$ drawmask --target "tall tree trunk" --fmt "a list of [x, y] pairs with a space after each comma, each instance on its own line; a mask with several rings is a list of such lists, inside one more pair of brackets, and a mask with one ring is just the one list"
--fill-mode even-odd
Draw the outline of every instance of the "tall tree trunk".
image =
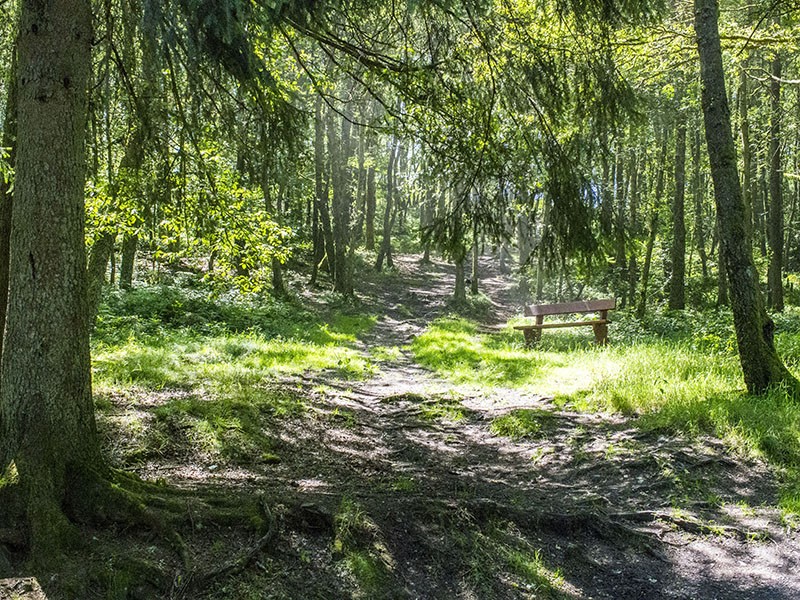
[[685, 268], [686, 240], [685, 217], [685, 166], [686, 144], [686, 126], [681, 113], [679, 98], [678, 103], [678, 124], [676, 130], [675, 155], [675, 188], [672, 205], [672, 220], [671, 269], [668, 304], [669, 310], [677, 310], [685, 308]]
[[434, 217], [434, 195], [433, 182], [427, 181], [426, 182], [420, 213], [420, 239], [423, 249], [423, 256], [422, 261], [425, 265], [430, 262], [431, 242], [428, 231], [433, 223]]
[[781, 113], [780, 82], [782, 70], [782, 65], [780, 55], [776, 53], [771, 65], [770, 97], [771, 103], [769, 152], [770, 156], [770, 172], [769, 179], [770, 201], [768, 234], [769, 252], [768, 279], [768, 306], [775, 311], [782, 311], [784, 307], [782, 275], [783, 257], [783, 238], [784, 218], [783, 209], [781, 151], [780, 139], [781, 131]]
[[398, 145], [396, 140], [392, 140], [391, 145], [387, 168], [386, 204], [384, 212], [383, 225], [383, 236], [376, 262], [376, 270], [381, 272], [385, 259], [389, 268], [393, 267], [392, 262], [391, 234], [394, 217], [395, 208], [394, 203], [395, 195], [395, 170], [397, 162], [398, 152]]
[[123, 237], [122, 248], [122, 254], [120, 270], [120, 278], [119, 282], [120, 288], [126, 289], [130, 289], [132, 286], [134, 272], [135, 260], [138, 247], [138, 235], [134, 234], [127, 234]]
[[105, 231], [93, 244], [90, 253], [87, 268], [87, 304], [90, 330], [94, 325], [102, 296], [102, 292], [109, 260], [113, 253], [115, 241], [115, 234]]
[[753, 164], [750, 137], [749, 104], [750, 101], [746, 68], [746, 63], [742, 67], [740, 73], [739, 106], [742, 151], [743, 169], [743, 201], [745, 205], [745, 225], [749, 233], [753, 234]]
[[768, 187], [767, 182], [766, 168], [763, 163], [757, 165], [758, 180], [756, 189], [753, 195], [754, 206], [753, 221], [753, 227], [755, 231], [755, 241], [763, 258], [768, 256], [766, 240], [767, 202]]
[[470, 287], [471, 294], [476, 295], [479, 293], [479, 255], [480, 253], [477, 223], [473, 224], [473, 236], [472, 259], [472, 269]]
[[367, 175], [367, 186], [365, 206], [365, 248], [368, 250], [374, 250], [375, 246], [375, 226], [376, 202], [376, 174], [374, 166], [369, 165]]
[[643, 265], [640, 289], [639, 302], [636, 311], [636, 315], [639, 320], [643, 319], [646, 313], [647, 295], [650, 274], [652, 263], [652, 257], [658, 226], [658, 214], [665, 183], [665, 165], [667, 153], [667, 135], [665, 130], [663, 137], [657, 169], [655, 190], [651, 212], [648, 237], [646, 248], [645, 260]]
[[694, 241], [698, 251], [698, 255], [700, 259], [703, 279], [706, 280], [708, 276], [708, 258], [706, 248], [706, 244], [705, 225], [703, 217], [703, 202], [704, 196], [701, 181], [700, 151], [701, 147], [700, 129], [695, 129], [692, 146], [692, 161], [693, 165], [692, 180], [691, 186], [694, 212]]
[[628, 268], [626, 247], [627, 243], [626, 220], [626, 198], [624, 177], [623, 152], [619, 143], [615, 162], [613, 187], [615, 218], [614, 222], [615, 276], [614, 281], [615, 295], [621, 299], [621, 307], [626, 307], [628, 303], [627, 293], [628, 289], [627, 280]]
[[366, 132], [363, 128], [359, 129], [357, 157], [358, 163], [355, 211], [357, 216], [356, 223], [353, 229], [352, 236], [354, 246], [362, 242], [365, 216], [366, 202], [367, 172], [365, 168]]
[[538, 303], [543, 300], [543, 294], [545, 267], [545, 253], [544, 240], [548, 233], [550, 222], [551, 202], [549, 198], [543, 197], [543, 217], [540, 236], [539, 235], [538, 244], [536, 249], [537, 261], [536, 290], [536, 299]]
[[92, 18], [89, 0], [23, 0], [21, 4], [18, 53], [18, 138], [12, 223], [9, 298], [2, 368], [0, 471], [13, 459], [26, 497], [32, 556], [51, 554], [65, 543], [70, 528], [62, 508], [80, 474], [95, 471], [101, 464], [91, 391], [84, 230], [86, 95], [91, 64]]
[[455, 276], [454, 301], [458, 304], [466, 303], [466, 282], [465, 269], [466, 251], [465, 251], [454, 258], [455, 268]]
[[322, 116], [322, 96], [316, 96], [315, 107], [314, 131], [315, 133], [314, 146], [315, 186], [314, 215], [318, 222], [315, 231], [313, 256], [314, 262], [311, 280], [312, 284], [316, 282], [319, 269], [327, 265], [330, 269], [333, 246], [333, 237], [329, 211], [328, 194], [324, 183], [325, 165], [325, 157], [324, 124]]
[[331, 178], [333, 190], [333, 214], [334, 260], [334, 290], [345, 296], [352, 296], [353, 292], [352, 274], [348, 258], [350, 246], [350, 211], [352, 203], [352, 195], [350, 189], [351, 172], [348, 164], [351, 148], [351, 126], [349, 113], [342, 118], [341, 136], [337, 140], [334, 115], [331, 111], [329, 115], [328, 130], [328, 146], [331, 159]]
[[702, 103], [706, 137], [719, 221], [720, 248], [730, 284], [731, 302], [744, 381], [749, 393], [764, 393], [770, 386], [784, 382], [793, 390], [798, 390], [798, 383], [782, 363], [774, 348], [774, 323], [765, 311], [759, 287], [758, 272], [755, 266], [746, 226], [746, 212], [738, 177], [735, 147], [731, 127], [718, 25], [718, 5], [716, 0], [695, 0], [695, 24], [701, 69]]

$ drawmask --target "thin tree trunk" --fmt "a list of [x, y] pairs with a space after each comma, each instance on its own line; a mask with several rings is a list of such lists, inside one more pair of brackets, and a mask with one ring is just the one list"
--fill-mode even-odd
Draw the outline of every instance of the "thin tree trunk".
[[545, 270], [545, 253], [544, 240], [548, 232], [550, 225], [550, 200], [544, 196], [543, 217], [541, 231], [536, 249], [537, 257], [536, 295], [537, 302], [543, 301], [544, 272]]
[[752, 238], [753, 230], [753, 166], [750, 137], [749, 106], [749, 95], [746, 64], [741, 67], [740, 78], [739, 105], [742, 151], [743, 169], [743, 199], [745, 206], [745, 225]]
[[477, 224], [476, 222], [473, 226], [473, 237], [472, 260], [472, 275], [470, 285], [470, 290], [471, 294], [476, 295], [479, 293], [479, 287], [478, 283], [479, 273], [479, 242]]
[[120, 270], [120, 279], [119, 284], [121, 289], [130, 289], [132, 286], [134, 272], [135, 260], [138, 247], [138, 235], [134, 234], [127, 234], [123, 237], [122, 248], [122, 254]]
[[96, 239], [90, 251], [87, 269], [88, 311], [90, 328], [93, 328], [96, 318], [102, 296], [102, 290], [105, 279], [108, 263], [114, 249], [115, 239], [115, 235], [109, 232], [105, 232], [100, 237]]
[[731, 302], [744, 381], [750, 393], [763, 393], [772, 385], [784, 382], [793, 390], [798, 390], [798, 383], [782, 363], [774, 348], [774, 323], [765, 310], [746, 226], [746, 212], [738, 177], [735, 147], [731, 127], [718, 25], [718, 6], [716, 0], [695, 0], [695, 26], [701, 67], [702, 101], [706, 137], [719, 221], [719, 234], [721, 250], [730, 284]]
[[647, 302], [647, 294], [650, 274], [652, 263], [652, 257], [658, 226], [658, 212], [664, 190], [665, 180], [665, 166], [667, 151], [667, 135], [665, 130], [661, 148], [660, 155], [657, 167], [656, 183], [650, 219], [648, 238], [646, 248], [645, 260], [643, 265], [639, 301], [636, 312], [637, 318], [641, 320], [645, 317]]
[[387, 168], [386, 204], [384, 213], [383, 224], [383, 236], [376, 262], [376, 270], [381, 272], [383, 265], [383, 261], [386, 260], [388, 268], [392, 267], [391, 233], [395, 208], [394, 204], [395, 190], [395, 176], [394, 176], [398, 152], [398, 147], [397, 142], [393, 139], [391, 145]]
[[374, 250], [375, 246], [375, 225], [376, 203], [376, 174], [374, 166], [369, 165], [367, 175], [367, 187], [365, 207], [365, 248], [368, 250]]
[[692, 174], [692, 196], [694, 208], [694, 241], [697, 248], [701, 264], [703, 280], [708, 279], [708, 258], [706, 250], [706, 243], [705, 226], [703, 216], [703, 202], [704, 196], [701, 186], [701, 177], [700, 154], [701, 142], [699, 129], [695, 129], [692, 146], [692, 162], [694, 166]]
[[315, 186], [314, 213], [313, 263], [311, 281], [312, 285], [317, 282], [319, 268], [323, 268], [327, 254], [326, 249], [329, 253], [332, 248], [332, 233], [328, 208], [328, 199], [324, 184], [325, 159], [324, 138], [324, 126], [322, 118], [322, 96], [316, 96], [315, 107], [314, 132], [315, 132], [314, 145]]
[[681, 114], [679, 98], [678, 103], [678, 124], [676, 130], [675, 155], [675, 190], [672, 205], [672, 240], [670, 256], [671, 260], [671, 269], [668, 304], [669, 310], [677, 310], [685, 308], [685, 281], [686, 269], [685, 265], [686, 243], [685, 214], [685, 166], [686, 144], [686, 126]]
[[769, 152], [770, 156], [770, 173], [769, 178], [770, 200], [768, 235], [769, 249], [768, 282], [768, 306], [775, 311], [782, 311], [784, 307], [782, 274], [783, 258], [783, 233], [784, 223], [782, 185], [781, 147], [780, 143], [781, 127], [781, 112], [780, 83], [782, 68], [780, 55], [776, 54], [771, 65], [770, 97], [771, 101], [770, 132]]
[[627, 280], [628, 271], [626, 245], [626, 221], [625, 217], [626, 199], [624, 178], [623, 155], [620, 144], [618, 148], [615, 162], [613, 187], [614, 191], [615, 216], [614, 229], [615, 261], [615, 293], [621, 300], [621, 307], [625, 308], [628, 304], [627, 293], [628, 289]]

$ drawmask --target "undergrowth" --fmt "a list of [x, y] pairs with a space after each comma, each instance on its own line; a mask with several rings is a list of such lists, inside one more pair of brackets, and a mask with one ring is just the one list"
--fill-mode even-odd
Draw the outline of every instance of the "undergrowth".
[[351, 347], [359, 335], [369, 330], [376, 320], [372, 316], [339, 314], [326, 321], [290, 301], [283, 302], [261, 298], [234, 297], [214, 299], [195, 291], [162, 286], [111, 294], [101, 310], [93, 337], [93, 366], [95, 382], [101, 386], [129, 386], [134, 384], [149, 389], [171, 388], [200, 388], [216, 394], [238, 393], [243, 389], [257, 387], [276, 375], [297, 374], [312, 370], [330, 370], [340, 377], [357, 378], [374, 373], [374, 363]]

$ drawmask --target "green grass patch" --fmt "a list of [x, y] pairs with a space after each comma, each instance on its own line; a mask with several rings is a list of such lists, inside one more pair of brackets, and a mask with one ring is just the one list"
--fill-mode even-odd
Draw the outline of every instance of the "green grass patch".
[[485, 531], [476, 530], [462, 537], [461, 544], [469, 544], [470, 568], [468, 575], [469, 586], [478, 597], [495, 597], [499, 590], [495, 589], [499, 573], [505, 573], [504, 577], [514, 581], [516, 587], [539, 599], [559, 600], [571, 597], [565, 590], [565, 582], [560, 570], [548, 565], [541, 552], [511, 523], [496, 522], [489, 525]]
[[544, 411], [529, 409], [518, 409], [494, 419], [490, 426], [491, 431], [496, 435], [507, 437], [516, 440], [535, 438], [539, 436], [541, 432], [542, 426], [541, 422]]
[[552, 362], [543, 357], [532, 355], [506, 336], [488, 336], [479, 334], [474, 323], [462, 318], [447, 317], [436, 321], [422, 334], [413, 340], [411, 348], [417, 361], [424, 366], [458, 383], [480, 383], [488, 385], [521, 385], [531, 381], [545, 368], [553, 366]]
[[432, 421], [439, 420], [460, 421], [466, 418], [468, 411], [459, 398], [443, 396], [438, 396], [427, 399], [419, 405], [420, 417], [423, 419]]
[[398, 597], [392, 573], [394, 561], [381, 539], [380, 530], [373, 520], [366, 514], [358, 503], [348, 498], [344, 497], [334, 518], [334, 551], [341, 559], [354, 581], [357, 589], [353, 597], [366, 599], [377, 598], [389, 598]]

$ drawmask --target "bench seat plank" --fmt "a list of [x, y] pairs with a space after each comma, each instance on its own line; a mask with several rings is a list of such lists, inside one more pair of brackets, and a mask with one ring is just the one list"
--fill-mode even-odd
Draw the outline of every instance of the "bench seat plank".
[[542, 316], [562, 314], [581, 313], [586, 313], [611, 310], [616, 309], [616, 298], [609, 299], [589, 300], [554, 304], [534, 305], [529, 305], [525, 307], [525, 312], [526, 316]]
[[522, 330], [533, 329], [564, 328], [569, 327], [588, 325], [601, 325], [610, 323], [611, 321], [607, 319], [597, 319], [594, 320], [548, 323], [539, 324], [521, 325], [514, 326], [514, 329]]

